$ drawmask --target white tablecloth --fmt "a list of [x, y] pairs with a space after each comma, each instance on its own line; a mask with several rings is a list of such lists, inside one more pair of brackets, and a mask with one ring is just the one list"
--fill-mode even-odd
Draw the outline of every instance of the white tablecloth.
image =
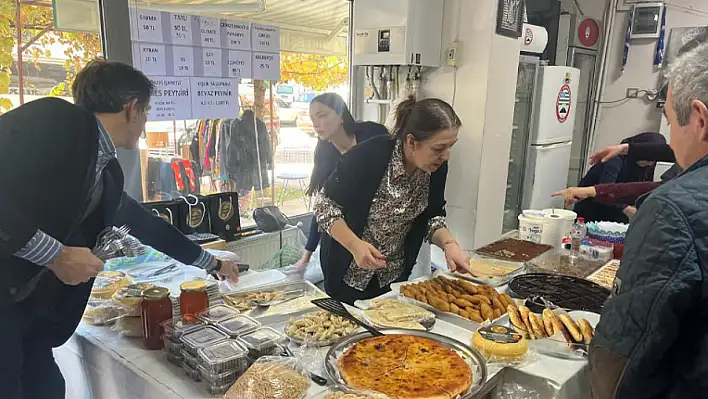
[[[73, 399], [88, 398], [97, 399], [180, 398], [189, 399], [210, 397], [202, 384], [193, 381], [187, 377], [183, 370], [167, 362], [162, 351], [146, 351], [142, 349], [140, 341], [121, 338], [109, 328], [81, 325], [70, 341], [65, 345], [54, 352], [67, 381], [67, 398]], [[536, 361], [519, 369], [523, 372], [550, 380], [550, 384], [556, 388], [553, 397], [572, 399], [590, 397], [588, 367], [585, 361], [562, 360], [535, 354]], [[471, 332], [462, 328], [440, 320], [433, 331], [437, 333], [455, 338], [463, 342], [470, 342]], [[500, 370], [490, 369], [490, 381]], [[312, 388], [313, 394], [322, 388]], [[545, 399], [550, 396], [540, 396]]]

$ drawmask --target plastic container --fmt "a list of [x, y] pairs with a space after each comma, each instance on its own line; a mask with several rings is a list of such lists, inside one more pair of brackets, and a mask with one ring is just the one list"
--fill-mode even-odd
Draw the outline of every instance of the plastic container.
[[523, 211], [523, 213], [518, 216], [519, 226], [519, 239], [537, 243], [541, 243], [541, 237], [543, 226], [543, 213], [536, 211]]
[[210, 307], [202, 312], [200, 312], [198, 316], [200, 320], [210, 324], [215, 324], [227, 319], [229, 319], [240, 314], [240, 312], [234, 308], [226, 305], [216, 305]]
[[178, 355], [167, 351], [166, 356], [167, 360], [171, 363], [179, 367], [182, 367], [184, 358], [181, 353]]
[[199, 360], [207, 372], [214, 374], [219, 374], [234, 371], [245, 371], [248, 367], [248, 362], [247, 358], [248, 350], [244, 347], [234, 340], [228, 340], [203, 348], [199, 349], [198, 354]]
[[229, 337], [224, 333], [216, 328], [208, 325], [207, 327], [195, 330], [185, 334], [181, 337], [181, 341], [184, 343], [184, 350], [193, 356], [198, 356], [198, 350], [205, 347], [210, 346], [225, 340]]
[[175, 341], [169, 337], [165, 335], [163, 338], [164, 348], [165, 352], [177, 357], [182, 357], [182, 352], [184, 345], [181, 341]]
[[181, 353], [182, 357], [182, 365], [189, 368], [196, 370], [200, 363], [199, 357], [191, 355], [191, 354], [184, 350], [183, 349]]
[[130, 284], [130, 280], [125, 273], [114, 271], [101, 271], [96, 277], [93, 286], [92, 285], [91, 297], [95, 299], [109, 299], [120, 289]]
[[247, 334], [261, 327], [261, 323], [250, 317], [243, 315], [238, 315], [231, 318], [216, 323], [216, 327], [233, 338], [235, 338], [241, 335]]
[[216, 374], [209, 371], [201, 364], [196, 368], [199, 370], [202, 381], [206, 383], [211, 386], [219, 387], [228, 384], [233, 384], [246, 370], [239, 370], [227, 371], [222, 373]]
[[183, 363], [183, 370], [184, 368], [186, 374], [193, 380], [197, 382], [201, 382], [201, 375], [198, 369], [192, 367], [186, 363]]
[[249, 357], [253, 359], [257, 359], [263, 356], [274, 356], [279, 355], [282, 349], [278, 345], [287, 341], [287, 337], [270, 327], [261, 327], [252, 332], [241, 336], [239, 338], [245, 345], [249, 352]]
[[230, 382], [223, 385], [218, 386], [209, 384], [207, 384], [207, 389], [210, 395], [220, 396], [224, 394], [230, 389], [234, 382]]
[[184, 318], [180, 316], [164, 322], [162, 326], [163, 326], [165, 336], [166, 336], [174, 340], [179, 340], [183, 335], [187, 333], [203, 327], [205, 325], [202, 321], [190, 319], [190, 320]]
[[569, 255], [572, 259], [576, 259], [580, 257], [581, 253], [581, 245], [582, 241], [587, 235], [587, 228], [583, 217], [577, 218], [577, 222], [573, 224], [571, 232], [571, 246]]

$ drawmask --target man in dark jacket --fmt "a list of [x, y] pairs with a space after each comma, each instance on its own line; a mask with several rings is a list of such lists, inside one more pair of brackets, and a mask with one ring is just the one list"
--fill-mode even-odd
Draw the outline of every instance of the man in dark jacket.
[[64, 380], [54, 360], [52, 349], [61, 345], [72, 335], [81, 318], [89, 296], [94, 278], [103, 267], [103, 262], [90, 252], [100, 232], [112, 226], [127, 224], [138, 238], [184, 263], [197, 265], [236, 280], [238, 276], [237, 265], [216, 260], [161, 219], [153, 215], [123, 192], [123, 174], [116, 157], [115, 147], [135, 148], [146, 123], [152, 84], [142, 73], [125, 64], [95, 61], [79, 73], [72, 88], [76, 105], [54, 98], [46, 98], [29, 103], [0, 116], [0, 314], [4, 318], [0, 324], [0, 397], [10, 399], [29, 398], [44, 399], [63, 398], [65, 394]]
[[671, 130], [670, 142], [678, 164], [685, 170], [682, 174], [664, 184], [647, 197], [630, 226], [626, 240], [623, 259], [614, 283], [613, 296], [606, 304], [590, 349], [590, 361], [593, 390], [596, 398], [646, 399], [655, 398], [703, 398], [708, 390], [708, 293], [705, 276], [708, 272], [708, 149], [708, 46], [703, 45], [677, 59], [670, 74], [666, 111]]

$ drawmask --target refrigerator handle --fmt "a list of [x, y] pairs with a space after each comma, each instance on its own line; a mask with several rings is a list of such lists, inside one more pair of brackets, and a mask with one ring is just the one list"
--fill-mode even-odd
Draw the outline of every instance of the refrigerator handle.
[[538, 149], [539, 151], [544, 150], [552, 150], [554, 149], [567, 147], [572, 145], [572, 141], [565, 141], [565, 142], [553, 144], [541, 145], [535, 145], [534, 147]]

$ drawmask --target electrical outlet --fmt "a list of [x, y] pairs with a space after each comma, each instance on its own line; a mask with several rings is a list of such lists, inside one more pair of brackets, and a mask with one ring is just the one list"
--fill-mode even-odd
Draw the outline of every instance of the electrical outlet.
[[626, 93], [626, 98], [638, 98], [639, 90], [639, 88], [627, 88]]
[[461, 41], [455, 41], [449, 45], [446, 52], [447, 66], [457, 67], [461, 49]]

